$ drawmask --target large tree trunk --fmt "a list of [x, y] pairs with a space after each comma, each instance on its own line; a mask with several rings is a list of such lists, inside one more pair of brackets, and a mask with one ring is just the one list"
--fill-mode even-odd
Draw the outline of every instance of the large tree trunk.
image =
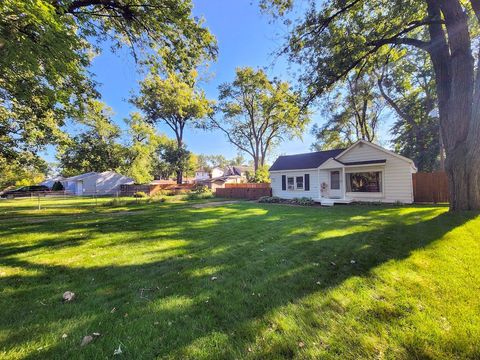
[[475, 199], [479, 196], [473, 184], [478, 182], [478, 177], [472, 169], [480, 166], [478, 154], [470, 149], [472, 124], [475, 124], [473, 106], [474, 68], [470, 36], [468, 29], [468, 19], [458, 0], [426, 0], [428, 5], [428, 12], [431, 17], [440, 19], [443, 14], [447, 35], [440, 24], [430, 24], [429, 29], [432, 47], [429, 51], [435, 71], [437, 92], [438, 96], [441, 132], [446, 152], [446, 161], [445, 166], [449, 181], [450, 207], [451, 211], [474, 209], [479, 209], [479, 204], [475, 205], [471, 199]]
[[[180, 129], [175, 131], [177, 141], [177, 145], [178, 149], [181, 149], [183, 146], [183, 127], [180, 127]], [[176, 180], [177, 184], [182, 184], [183, 182], [183, 172], [184, 171], [180, 170], [176, 172]]]

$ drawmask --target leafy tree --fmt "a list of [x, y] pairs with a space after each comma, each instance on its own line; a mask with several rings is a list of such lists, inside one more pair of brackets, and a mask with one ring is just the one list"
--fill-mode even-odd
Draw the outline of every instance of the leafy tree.
[[420, 52], [406, 55], [397, 61], [392, 68], [388, 63], [384, 65], [381, 72], [378, 76], [378, 87], [382, 95], [395, 114], [397, 119], [392, 129], [394, 137], [392, 141], [397, 152], [412, 159], [420, 171], [432, 171], [439, 168], [444, 169], [438, 117], [432, 116], [436, 106], [436, 98], [433, 69], [427, 55]]
[[318, 150], [323, 150], [335, 148], [345, 148], [351, 145], [358, 140], [365, 140], [371, 142], [377, 141], [377, 135], [378, 127], [384, 106], [384, 102], [381, 95], [376, 88], [376, 81], [374, 76], [351, 74], [346, 81], [338, 86], [334, 94], [327, 99], [323, 112], [328, 118], [327, 122], [321, 126], [315, 125], [312, 130], [312, 134], [316, 137], [316, 143], [312, 146]]
[[61, 191], [65, 190], [64, 186], [63, 185], [60, 181], [56, 181], [52, 186], [52, 191]]
[[118, 142], [121, 134], [120, 128], [112, 122], [111, 118], [112, 114], [110, 109], [100, 102], [93, 101], [88, 104], [88, 115], [82, 121], [85, 125], [87, 130], [73, 137], [61, 145], [58, 150], [58, 157], [63, 176], [71, 176], [91, 171], [100, 172], [110, 170], [118, 171], [124, 167], [127, 156], [127, 149]]
[[128, 166], [127, 175], [133, 178], [136, 183], [150, 183], [154, 178], [154, 170], [153, 168], [155, 164], [154, 157], [157, 149], [159, 145], [168, 141], [166, 136], [157, 134], [154, 128], [143, 119], [139, 113], [133, 113], [127, 121], [130, 127], [129, 132], [131, 139], [131, 144], [128, 150], [131, 159]]
[[250, 183], [270, 183], [269, 168], [269, 167], [265, 165], [263, 166], [262, 166], [254, 172], [253, 173], [247, 172], [247, 181]]
[[288, 83], [277, 80], [269, 80], [263, 70], [255, 70], [249, 67], [237, 68], [235, 80], [231, 83], [227, 83], [220, 86], [219, 104], [218, 109], [222, 117], [220, 121], [211, 116], [211, 124], [213, 128], [219, 129], [226, 134], [228, 140], [240, 150], [250, 155], [254, 162], [255, 171], [265, 164], [266, 157], [271, 149], [287, 138], [300, 137], [309, 119], [307, 110], [299, 105], [299, 95], [293, 91]]
[[86, 100], [99, 97], [88, 69], [93, 55], [100, 52], [100, 43], [108, 40], [113, 52], [126, 45], [141, 64], [160, 49], [163, 61], [169, 69], [182, 68], [199, 59], [213, 59], [216, 54], [215, 39], [202, 24], [202, 20], [192, 17], [192, 0], [24, 0], [2, 0], [0, 4], [0, 157], [6, 159], [17, 158], [24, 151], [35, 153], [46, 145], [64, 140], [61, 129], [66, 119], [83, 118]]
[[[405, 0], [390, 2], [378, 0], [323, 1], [317, 8], [314, 3], [306, 10], [304, 18], [297, 22], [288, 39], [284, 51], [290, 59], [300, 65], [301, 73], [300, 80], [306, 90], [305, 98], [308, 102], [327, 90], [335, 83], [344, 78], [354, 69], [367, 69], [373, 58], [387, 52], [403, 50], [411, 52], [413, 48], [426, 52], [432, 64], [435, 77], [436, 95], [438, 99], [440, 126], [446, 153], [446, 170], [449, 178], [450, 210], [480, 209], [480, 78], [476, 75], [475, 55], [479, 46], [471, 40], [478, 32], [480, 16], [480, 0]], [[262, 7], [280, 16], [293, 6], [294, 0], [262, 0]]]
[[[184, 154], [187, 152], [183, 139], [185, 127], [189, 124], [193, 126], [198, 125], [211, 111], [212, 102], [208, 100], [203, 91], [196, 88], [197, 75], [195, 71], [185, 72], [168, 72], [167, 76], [164, 78], [157, 73], [155, 67], [152, 67], [152, 71], [140, 84], [140, 95], [133, 98], [132, 102], [145, 113], [147, 121], [152, 124], [163, 122], [174, 132], [176, 140], [176, 154], [180, 156], [178, 160], [182, 163]], [[183, 175], [182, 166], [177, 166], [177, 183], [181, 184]]]
[[36, 184], [44, 180], [49, 172], [49, 165], [42, 159], [29, 153], [21, 153], [16, 159], [8, 160], [0, 157], [0, 189], [12, 186], [20, 186]]
[[[157, 156], [155, 161], [154, 172], [155, 177], [160, 178], [169, 178], [173, 174], [195, 171], [194, 166], [190, 161], [191, 153], [184, 147], [178, 147], [176, 141], [168, 141], [163, 143], [158, 147], [156, 152]], [[178, 182], [178, 176], [177, 178], [177, 184]]]

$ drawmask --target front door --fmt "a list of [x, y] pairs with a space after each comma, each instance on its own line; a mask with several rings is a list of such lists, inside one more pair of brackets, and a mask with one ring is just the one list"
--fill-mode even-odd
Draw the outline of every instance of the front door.
[[76, 191], [76, 195], [79, 196], [83, 195], [83, 181], [77, 181]]
[[339, 170], [334, 170], [330, 171], [330, 176], [329, 197], [331, 198], [340, 198], [342, 197], [341, 186], [341, 171]]

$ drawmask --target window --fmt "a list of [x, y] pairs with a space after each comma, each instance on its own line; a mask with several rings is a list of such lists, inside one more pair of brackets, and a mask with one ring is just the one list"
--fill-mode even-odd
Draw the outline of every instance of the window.
[[294, 178], [292, 177], [288, 177], [287, 180], [287, 189], [290, 190], [294, 190]]
[[297, 176], [296, 179], [296, 189], [303, 190], [304, 186], [304, 180], [303, 176]]
[[347, 187], [347, 192], [382, 192], [381, 176], [381, 172], [360, 172], [356, 173], [346, 173]]
[[331, 174], [330, 187], [333, 190], [339, 190], [340, 188], [340, 171], [331, 171], [330, 176]]

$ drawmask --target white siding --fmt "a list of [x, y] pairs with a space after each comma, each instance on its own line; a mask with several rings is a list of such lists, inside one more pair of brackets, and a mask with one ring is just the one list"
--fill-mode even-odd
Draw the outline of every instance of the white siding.
[[[382, 180], [383, 182], [383, 194], [367, 193], [347, 193], [346, 196], [355, 200], [364, 201], [400, 202], [405, 203], [413, 203], [413, 193], [412, 174], [414, 171], [411, 164], [404, 160], [393, 155], [375, 148], [367, 144], [360, 143], [338, 159], [343, 162], [367, 161], [371, 160], [386, 159], [385, 166], [359, 167], [353, 171], [383, 170]], [[352, 169], [345, 170], [350, 173]]]
[[[319, 187], [318, 170], [298, 170], [293, 171], [288, 171], [270, 172], [271, 185], [272, 189], [272, 195], [282, 198], [287, 199], [306, 197], [319, 200], [320, 195], [320, 191]], [[300, 190], [282, 190], [282, 175], [286, 175], [288, 177], [304, 176], [306, 174], [310, 175], [310, 191]]]

